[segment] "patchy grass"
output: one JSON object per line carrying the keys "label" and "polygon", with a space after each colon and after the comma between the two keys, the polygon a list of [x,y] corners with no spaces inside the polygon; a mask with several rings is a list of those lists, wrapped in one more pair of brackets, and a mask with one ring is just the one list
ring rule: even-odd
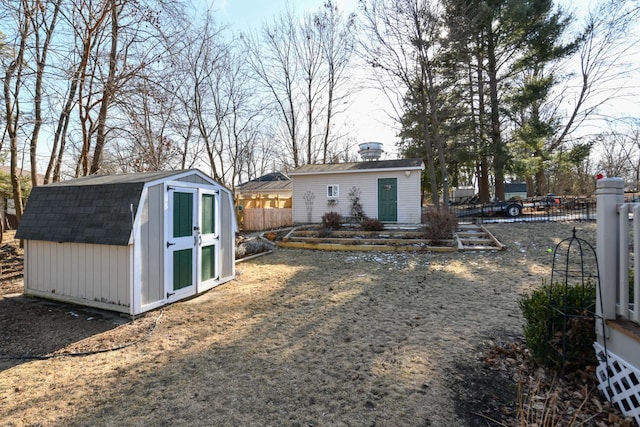
{"label": "patchy grass", "polygon": [[[489,227],[491,232],[508,247],[507,251],[438,253],[319,252],[309,250],[277,249],[274,253],[238,264],[238,279],[190,300],[179,302],[135,320],[113,325],[114,318],[100,318],[104,330],[93,329],[99,320],[65,306],[22,302],[14,297],[0,299],[0,329],[13,323],[13,332],[2,342],[2,352],[9,348],[31,355],[109,349],[115,343],[125,344],[122,349],[79,356],[49,357],[42,359],[0,359],[0,395],[2,423],[10,426],[159,425],[241,425],[246,426],[347,425],[414,426],[487,425],[487,419],[505,420],[502,408],[516,405],[515,388],[504,387],[504,381],[476,382],[476,372],[486,372],[485,356],[500,335],[522,335],[522,319],[517,300],[550,274],[551,256],[545,249],[571,235],[572,226],[594,235],[594,224],[544,224],[503,224]],[[462,394],[461,384],[473,384],[500,390],[469,388]],[[16,317],[26,304],[34,308],[27,316]],[[473,412],[459,410],[472,400]],[[19,342],[28,338],[33,345],[21,348]],[[49,343],[39,349],[38,342]]]}

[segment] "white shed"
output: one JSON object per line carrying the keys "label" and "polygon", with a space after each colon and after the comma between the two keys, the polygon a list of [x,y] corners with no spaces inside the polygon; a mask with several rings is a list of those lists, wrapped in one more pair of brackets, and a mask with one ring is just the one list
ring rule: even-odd
{"label": "white shed", "polygon": [[187,170],[114,175],[92,176],[36,187],[30,194],[16,237],[24,240],[25,261],[24,272],[24,294],[105,309],[135,315],[197,294],[235,278],[235,235],[237,230],[232,192],[197,169]]}
{"label": "white shed", "polygon": [[327,164],[308,164],[296,169],[289,174],[293,181],[293,223],[319,223],[326,212],[336,212],[345,217],[351,216],[352,202],[356,196],[366,216],[390,223],[407,223],[416,224],[421,222],[421,174],[425,166],[421,159],[401,159],[394,160],[373,161]]}

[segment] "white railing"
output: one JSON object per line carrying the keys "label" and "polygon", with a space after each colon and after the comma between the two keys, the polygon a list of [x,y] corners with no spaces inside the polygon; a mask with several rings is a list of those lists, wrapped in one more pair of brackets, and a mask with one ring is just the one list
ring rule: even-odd
{"label": "white railing", "polygon": [[[596,252],[598,260],[599,280],[599,290],[597,297],[596,310],[601,319],[610,320],[620,318],[640,324],[640,274],[640,203],[624,203],[624,184],[621,178],[606,178],[597,181],[597,209]],[[594,345],[599,362],[596,372],[599,382],[598,388],[602,391],[610,402],[617,404],[624,415],[633,417],[640,427],[640,385],[638,381],[640,370],[638,342],[613,327],[604,327],[608,322],[596,322],[597,341]],[[634,272],[632,285],[628,282],[630,270]]]}
{"label": "white railing", "polygon": [[[597,237],[596,248],[599,266],[601,293],[597,296],[602,299],[602,314],[605,319],[614,319],[618,316],[640,324],[640,311],[637,307],[640,301],[640,203],[624,203],[623,181],[619,178],[606,178],[598,181],[597,186]],[[635,272],[633,284],[629,284],[629,276],[631,270]],[[635,256],[635,247],[639,250],[638,256]],[[597,309],[600,310],[600,302]]]}
{"label": "white railing", "polygon": [[[618,206],[619,233],[617,239],[619,244],[618,269],[618,284],[616,313],[623,318],[631,320],[640,324],[640,312],[637,308],[640,295],[640,253],[635,257],[635,248],[640,248],[640,203],[623,203]],[[633,269],[633,283],[629,284],[629,274],[631,269]],[[633,219],[630,228],[630,214]],[[629,244],[632,238],[633,246]],[[632,251],[634,256],[630,257]]]}

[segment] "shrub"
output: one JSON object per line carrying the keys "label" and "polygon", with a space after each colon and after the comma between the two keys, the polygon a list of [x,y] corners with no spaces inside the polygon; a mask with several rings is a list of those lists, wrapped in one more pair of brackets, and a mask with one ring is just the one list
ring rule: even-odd
{"label": "shrub", "polygon": [[332,229],[328,228],[320,228],[317,233],[319,238],[325,238],[330,237],[332,233]]}
{"label": "shrub", "polygon": [[384,230],[384,224],[380,221],[378,219],[372,218],[364,218],[360,223],[361,228],[366,231],[380,231]]}
{"label": "shrub", "polygon": [[457,217],[452,213],[445,209],[439,210],[441,209],[431,208],[424,214],[424,220],[427,225],[425,231],[425,237],[434,243],[438,243],[444,240],[453,238],[453,234],[457,228],[458,224]]}
{"label": "shrub", "polygon": [[343,217],[339,213],[335,212],[326,212],[322,217],[322,227],[326,229],[333,229],[331,230],[339,229],[343,221]]}
{"label": "shrub", "polygon": [[354,186],[350,190],[348,196],[351,204],[350,209],[350,215],[358,219],[366,219],[367,217],[364,212],[363,208],[360,202],[361,193],[360,189]]}
{"label": "shrub", "polygon": [[[589,281],[583,285],[567,286],[557,283],[553,286],[546,284],[521,299],[519,303],[525,321],[524,332],[525,337],[532,361],[552,369],[564,368],[575,369],[584,367],[595,362],[595,356],[592,345],[596,339],[595,320],[592,314],[596,300],[596,286]],[[563,344],[565,357],[563,367]]]}

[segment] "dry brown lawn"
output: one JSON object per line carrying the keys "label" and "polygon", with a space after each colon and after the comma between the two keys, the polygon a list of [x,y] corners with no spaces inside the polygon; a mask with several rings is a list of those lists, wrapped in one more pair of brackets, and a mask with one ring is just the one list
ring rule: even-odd
{"label": "dry brown lawn", "polygon": [[550,276],[552,254],[547,251],[577,228],[579,236],[595,245],[595,223],[488,224],[487,228],[508,248],[501,252],[425,253],[327,252],[287,249],[237,264],[238,278],[189,301],[180,302],[131,321],[103,313],[13,295],[17,287],[5,284],[0,302],[0,354],[0,426],[194,426],[489,426],[488,417],[501,418],[500,406],[515,403],[515,382],[486,367],[484,356],[494,344],[521,336],[523,323],[517,300]]}

